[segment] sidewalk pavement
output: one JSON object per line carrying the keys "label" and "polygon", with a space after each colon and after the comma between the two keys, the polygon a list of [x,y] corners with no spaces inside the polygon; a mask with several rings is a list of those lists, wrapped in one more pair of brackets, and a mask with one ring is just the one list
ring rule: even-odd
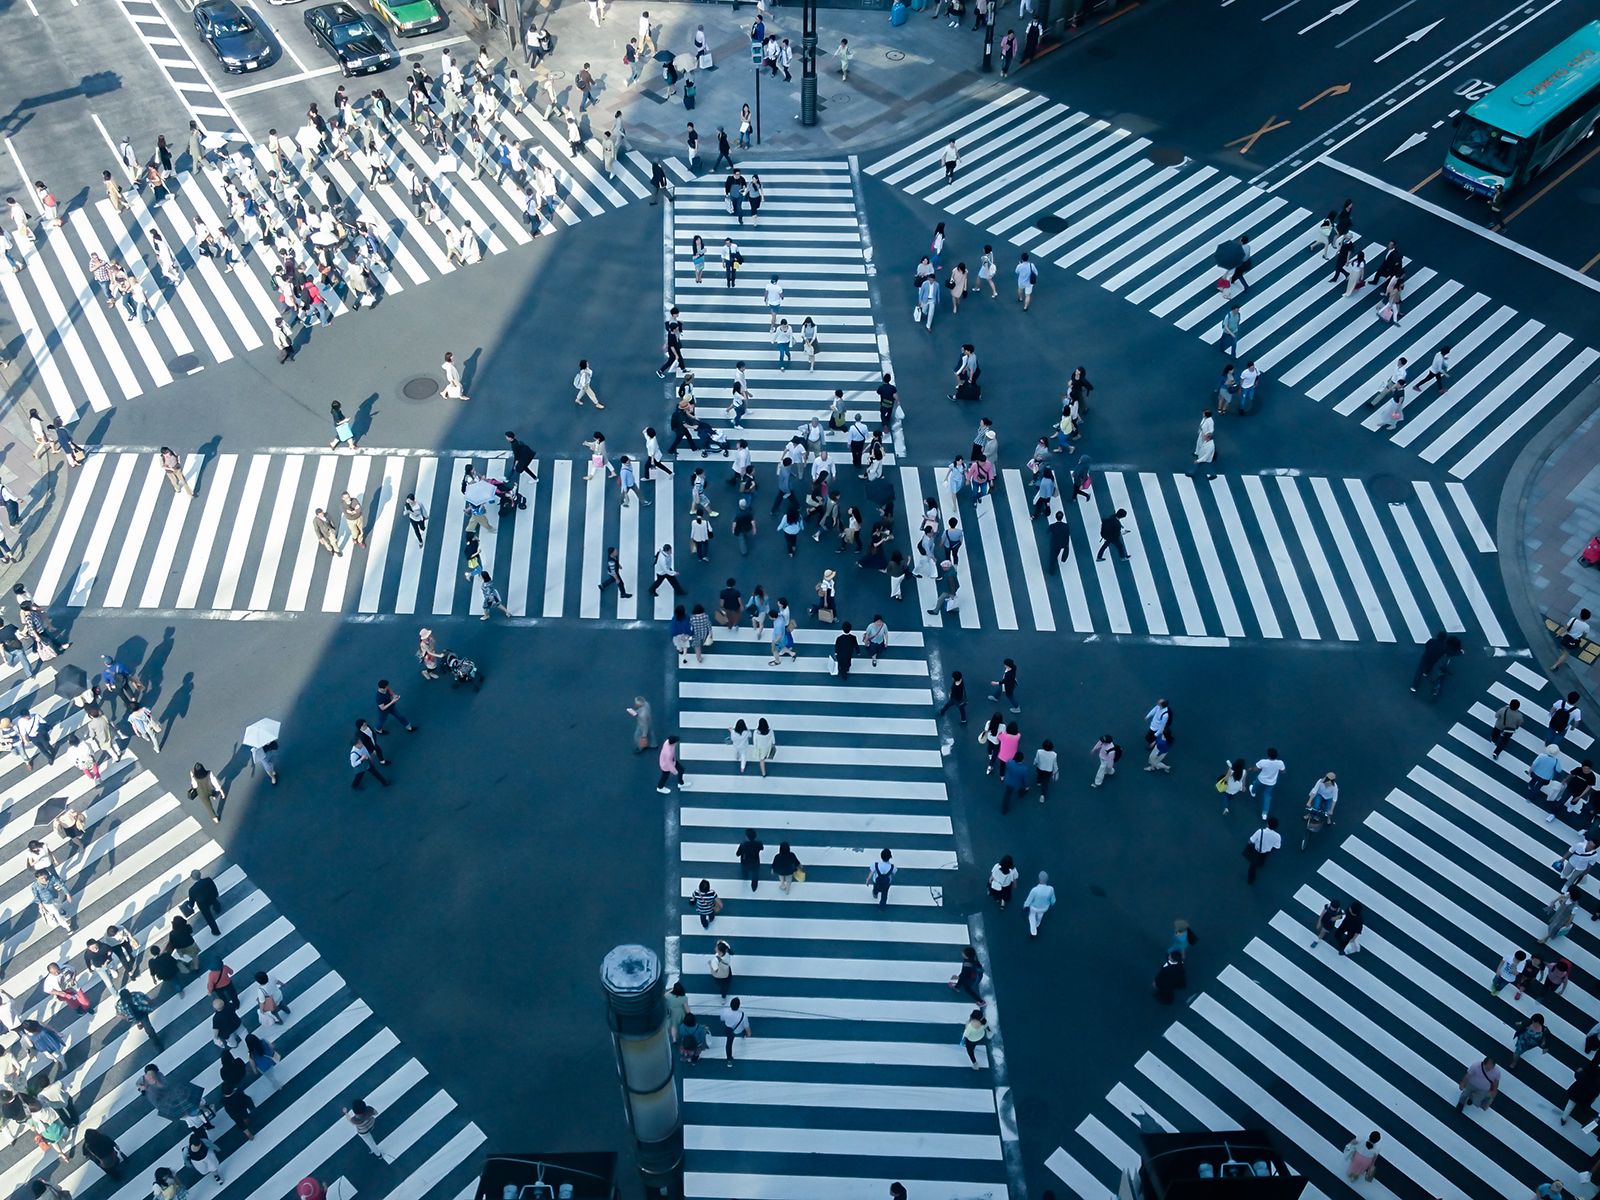
{"label": "sidewalk pavement", "polygon": [[0,564],[0,594],[9,595],[11,586],[32,570],[35,555],[45,547],[62,507],[57,501],[57,489],[67,471],[60,454],[52,454],[47,461],[33,458],[34,442],[27,420],[28,410],[35,406],[48,421],[54,412],[38,400],[25,381],[18,382],[16,361],[5,362],[4,345],[0,347],[0,403],[0,477],[21,501],[22,529],[13,530],[0,519],[7,541],[15,547],[20,542],[24,553],[20,564]]}
{"label": "sidewalk pavement", "polygon": [[[1508,475],[1497,518],[1497,540],[1501,553],[1503,575],[1517,622],[1532,649],[1535,667],[1543,673],[1560,651],[1544,623],[1545,615],[1562,622],[1585,606],[1600,614],[1600,569],[1583,566],[1578,557],[1592,536],[1600,534],[1600,383],[1592,384],[1549,422],[1520,453]],[[1600,719],[1600,661],[1588,666],[1571,657],[1552,679],[1560,690],[1580,689],[1590,725]],[[1590,637],[1600,640],[1600,619],[1595,619]]]}
{"label": "sidewalk pavement", "polygon": [[[766,31],[791,41],[793,82],[764,73],[760,83],[762,141],[742,157],[772,153],[838,156],[878,149],[921,132],[1002,86],[1025,82],[1038,65],[1014,66],[1007,81],[1000,76],[998,46],[1007,29],[1015,29],[1020,45],[1027,21],[1018,19],[1015,2],[998,11],[993,72],[981,74],[982,34],[972,30],[971,3],[961,29],[949,29],[947,17],[932,18],[932,8],[910,13],[906,24],[891,28],[887,12],[821,8],[818,17],[818,124],[808,128],[800,125],[800,7],[791,3],[773,9]],[[586,61],[598,83],[589,123],[595,137],[611,127],[612,114],[620,109],[630,144],[648,154],[686,157],[686,124],[692,120],[701,138],[700,160],[708,165],[715,159],[717,127],[721,124],[736,147],[741,105],[756,107],[756,72],[748,56],[755,5],[742,3],[736,14],[728,4],[635,1],[613,5],[599,28],[590,21],[586,4],[565,4],[549,13],[548,24],[555,46],[544,62],[564,87],[560,99],[575,109],[581,98],[569,85]],[[621,58],[628,40],[637,36],[641,11],[650,13],[657,48],[693,58],[695,29],[703,25],[714,66],[693,72],[697,93],[694,110],[685,109],[682,81],[669,99],[661,65],[651,57],[632,86]],[[848,80],[841,80],[835,49],[847,37],[850,51]],[[533,92],[525,58],[517,66]]]}

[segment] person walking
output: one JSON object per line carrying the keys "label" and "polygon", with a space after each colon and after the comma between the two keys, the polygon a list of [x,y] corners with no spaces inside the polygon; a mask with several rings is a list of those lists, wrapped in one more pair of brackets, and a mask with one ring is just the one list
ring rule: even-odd
{"label": "person walking", "polygon": [[774,733],[767,718],[759,718],[751,740],[751,751],[762,777],[765,778],[767,774],[767,764],[774,758],[776,750]]}
{"label": "person walking", "polygon": [[1003,911],[1012,897],[1015,885],[1020,876],[1011,854],[1004,854],[991,869],[988,885],[988,889],[991,899],[996,900]]}
{"label": "person walking", "polygon": [[366,520],[364,508],[360,500],[347,491],[343,491],[340,498],[341,515],[350,534],[352,545],[365,549],[365,526]]}
{"label": "person walking", "polygon": [[681,765],[678,752],[679,738],[675,735],[670,735],[663,739],[658,759],[660,771],[656,792],[666,795],[670,789],[666,786],[669,779],[675,777],[680,790],[688,789],[688,785],[685,773]]}
{"label": "person walking", "polygon": [[752,892],[757,891],[760,876],[763,865],[762,858],[765,848],[754,829],[746,829],[744,840],[736,847],[735,856],[739,860],[742,877],[748,881]]}
{"label": "person walking", "polygon": [[636,695],[631,706],[624,711],[635,719],[633,737],[635,744],[635,754],[645,753],[653,744],[652,709],[646,698],[641,695]]}
{"label": "person walking", "polygon": [[1097,562],[1103,560],[1107,548],[1114,547],[1121,559],[1127,560],[1131,557],[1125,547],[1123,539],[1125,531],[1120,522],[1127,517],[1126,509],[1118,508],[1113,515],[1103,517],[1100,524],[1101,542],[1095,557]]}
{"label": "person walking", "polygon": [[1271,817],[1247,839],[1244,855],[1249,864],[1247,872],[1247,883],[1254,884],[1259,870],[1271,854],[1282,847],[1282,836],[1278,833],[1279,823],[1277,817]]}
{"label": "person walking", "polygon": [[734,1046],[737,1038],[751,1036],[751,1025],[747,1014],[742,1011],[740,998],[731,998],[719,1014],[725,1036],[725,1046],[726,1064],[731,1069],[734,1064]]}
{"label": "person walking", "polygon": [[654,581],[649,590],[652,597],[656,596],[662,583],[668,583],[675,594],[682,596],[686,591],[678,579],[673,557],[673,550],[670,543],[665,543],[656,554],[654,560]]}
{"label": "person walking", "polygon": [[191,768],[190,777],[189,797],[200,801],[215,824],[221,820],[215,806],[224,801],[226,797],[224,790],[213,772],[197,761]]}
{"label": "person walking", "polygon": [[1516,733],[1522,726],[1524,718],[1519,699],[1513,698],[1496,712],[1492,728],[1491,739],[1494,747],[1491,758],[1497,759],[1514,738]]}
{"label": "person walking", "polygon": [[1005,657],[999,679],[991,680],[991,687],[996,689],[987,696],[990,700],[999,701],[1003,698],[1008,704],[1011,713],[1020,713],[1021,709],[1016,700],[1017,668],[1013,659]]}
{"label": "person walking", "polygon": [[1121,756],[1122,751],[1109,734],[1103,734],[1091,749],[1091,754],[1097,761],[1097,770],[1092,786],[1097,788],[1102,786],[1106,777],[1116,775],[1116,763]]}
{"label": "person walking", "polygon": [[1036,883],[1024,900],[1024,905],[1027,915],[1030,937],[1037,937],[1040,926],[1046,914],[1056,904],[1057,898],[1055,889],[1049,882],[1048,872],[1039,871]]}
{"label": "person walking", "polygon": [[1491,1056],[1468,1065],[1458,1085],[1459,1091],[1455,1108],[1457,1112],[1465,1112],[1469,1105],[1481,1111],[1487,1111],[1500,1092],[1501,1070]]}
{"label": "person walking", "polygon": [[869,868],[867,882],[880,907],[886,907],[891,886],[897,869],[892,860],[891,850],[885,848],[880,853],[879,859],[873,862]]}
{"label": "person walking", "polygon": [[982,1069],[976,1054],[977,1047],[987,1039],[990,1031],[983,1010],[981,1008],[972,1010],[962,1032],[961,1043],[974,1070]]}
{"label": "person walking", "polygon": [[1258,760],[1251,771],[1256,777],[1249,789],[1251,796],[1261,801],[1261,818],[1263,822],[1267,821],[1275,789],[1286,766],[1275,747],[1269,747],[1264,758]]}
{"label": "person walking", "polygon": [[778,879],[780,891],[788,893],[797,878],[803,882],[803,866],[788,841],[782,841],[771,863],[771,870]]}
{"label": "person walking", "polygon": [[495,611],[508,618],[512,616],[504,601],[503,595],[494,584],[489,571],[479,570],[478,579],[483,610],[479,620],[489,621]]}
{"label": "person walking", "polygon": [[580,359],[572,383],[575,390],[575,404],[581,407],[586,397],[597,409],[604,409],[604,405],[600,402],[592,386],[593,372],[588,359]]}
{"label": "person walking", "polygon": [[389,781],[378,769],[376,756],[366,741],[358,732],[358,736],[352,743],[349,750],[349,763],[352,770],[351,789],[358,789],[363,787],[366,775],[370,773],[383,787],[389,786]]}
{"label": "person walking", "polygon": [[340,1110],[342,1114],[371,1153],[386,1162],[392,1161],[383,1152],[374,1138],[372,1132],[379,1114],[377,1110],[360,1098],[355,1098]]}
{"label": "person walking", "polygon": [[1038,279],[1038,268],[1031,262],[1029,253],[1025,251],[1020,254],[1018,265],[1015,270],[1017,289],[1017,298],[1025,313],[1029,309],[1034,289]]}
{"label": "person walking", "polygon": [[1152,984],[1153,993],[1159,1003],[1170,1005],[1175,1001],[1176,993],[1187,988],[1186,967],[1183,955],[1180,951],[1169,949],[1155,975]]}
{"label": "person walking", "polygon": [[1559,1124],[1565,1125],[1570,1115],[1586,1126],[1595,1119],[1596,1100],[1600,1097],[1600,1056],[1585,1062],[1576,1070],[1574,1078],[1565,1093],[1565,1102],[1559,1116]]}

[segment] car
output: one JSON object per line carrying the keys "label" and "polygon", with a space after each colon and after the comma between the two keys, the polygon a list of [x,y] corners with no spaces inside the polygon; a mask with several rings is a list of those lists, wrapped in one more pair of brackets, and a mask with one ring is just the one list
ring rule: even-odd
{"label": "car", "polygon": [[369,0],[374,13],[398,36],[402,37],[418,35],[441,28],[446,24],[445,15],[435,0]]}
{"label": "car", "polygon": [[200,0],[193,9],[193,18],[196,29],[222,65],[229,73],[240,73],[257,69],[268,64],[274,56],[274,46],[252,17],[243,11],[234,0]]}
{"label": "car", "polygon": [[304,15],[304,22],[317,42],[333,56],[345,77],[373,73],[399,64],[400,56],[386,40],[381,29],[372,17],[361,14],[342,0],[308,9]]}

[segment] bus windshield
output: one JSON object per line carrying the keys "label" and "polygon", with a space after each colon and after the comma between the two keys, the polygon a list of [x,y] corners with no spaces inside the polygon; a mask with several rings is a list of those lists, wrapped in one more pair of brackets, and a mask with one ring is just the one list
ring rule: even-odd
{"label": "bus windshield", "polygon": [[1509,178],[1515,172],[1518,161],[1525,149],[1526,139],[1513,136],[1470,116],[1464,116],[1451,148],[1452,153],[1464,161],[1480,168]]}

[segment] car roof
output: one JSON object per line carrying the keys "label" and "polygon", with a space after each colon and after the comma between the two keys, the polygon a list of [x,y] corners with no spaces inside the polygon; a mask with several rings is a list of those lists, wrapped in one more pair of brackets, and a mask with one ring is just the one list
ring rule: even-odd
{"label": "car roof", "polygon": [[195,6],[195,10],[217,15],[231,15],[244,16],[242,8],[233,0],[200,0]]}
{"label": "car roof", "polygon": [[340,25],[360,20],[362,15],[348,4],[339,0],[337,2],[318,6],[308,11],[307,16],[317,15],[325,17],[330,24]]}
{"label": "car roof", "polygon": [[398,13],[409,10],[419,10],[437,14],[440,10],[434,0],[383,0],[390,10]]}

